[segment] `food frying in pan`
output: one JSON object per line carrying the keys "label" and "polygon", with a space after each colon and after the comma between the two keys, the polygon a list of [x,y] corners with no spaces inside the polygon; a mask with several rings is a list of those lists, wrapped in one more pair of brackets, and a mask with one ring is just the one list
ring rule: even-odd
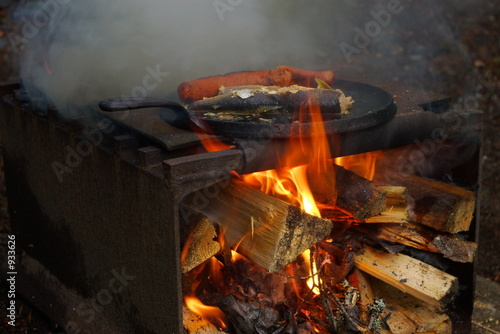
{"label": "food frying in pan", "polygon": [[202,99],[194,102],[190,106],[190,110],[195,113],[202,113],[205,118],[230,121],[250,120],[276,123],[287,122],[299,117],[304,121],[312,113],[321,113],[325,119],[331,119],[349,113],[354,100],[350,97],[345,95],[341,90],[325,88],[313,88],[296,85],[286,87],[255,85],[248,86],[228,87],[221,87],[219,95]]}

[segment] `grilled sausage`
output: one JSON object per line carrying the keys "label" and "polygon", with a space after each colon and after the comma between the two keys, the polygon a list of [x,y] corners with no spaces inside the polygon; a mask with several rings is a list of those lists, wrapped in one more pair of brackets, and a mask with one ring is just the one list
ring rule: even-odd
{"label": "grilled sausage", "polygon": [[332,84],[335,79],[333,71],[314,71],[302,70],[286,66],[279,66],[273,70],[241,72],[235,72],[224,75],[207,77],[181,83],[178,87],[179,98],[186,103],[191,103],[206,97],[212,97],[218,94],[220,87],[252,85],[278,86],[285,87],[285,86],[298,85],[309,87],[314,87],[316,84],[315,79],[317,78],[322,80],[328,84]]}

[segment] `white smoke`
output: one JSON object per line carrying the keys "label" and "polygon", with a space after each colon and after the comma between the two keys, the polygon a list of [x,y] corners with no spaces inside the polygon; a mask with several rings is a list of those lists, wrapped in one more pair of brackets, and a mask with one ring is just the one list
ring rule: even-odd
{"label": "white smoke", "polygon": [[52,15],[48,15],[48,24],[42,25],[42,7],[33,6],[21,9],[24,19],[22,23],[25,54],[21,64],[21,76],[26,87],[32,92],[39,90],[61,110],[69,106],[94,105],[102,98],[129,95],[166,96],[175,91],[180,82],[205,76],[235,71],[270,68],[282,64],[310,67],[314,65],[315,42],[307,29],[279,14],[280,8],[274,8],[255,1],[223,1],[218,2],[202,1],[117,0],[61,1],[52,0]]}
{"label": "white smoke", "polygon": [[[20,70],[24,85],[32,95],[40,91],[50,103],[63,110],[69,107],[94,106],[103,98],[125,96],[175,96],[176,87],[183,81],[236,71],[269,69],[280,65],[319,70],[341,67],[355,69],[357,64],[381,62],[380,57],[398,57],[394,52],[394,43],[411,47],[403,16],[411,16],[407,1],[387,1],[325,0],[317,1],[285,0],[268,1],[262,0],[141,0],[85,0],[41,0],[20,8],[16,16],[23,18],[18,46],[25,49]],[[357,28],[366,34],[366,23],[375,22],[367,45],[356,39]],[[377,21],[373,13],[390,13],[390,21]],[[393,74],[396,70],[378,67],[373,74],[380,72]],[[390,3],[399,5],[391,13]],[[349,43],[354,49],[344,48]]]}

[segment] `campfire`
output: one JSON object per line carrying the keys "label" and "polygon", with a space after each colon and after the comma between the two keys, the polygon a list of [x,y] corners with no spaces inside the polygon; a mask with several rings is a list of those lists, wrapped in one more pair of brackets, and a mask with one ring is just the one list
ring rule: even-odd
{"label": "campfire", "polygon": [[[134,180],[126,194],[142,193],[146,183],[163,200],[142,201],[140,215],[147,214],[153,222],[159,216],[172,218],[163,224],[145,224],[140,232],[117,234],[129,216],[138,215],[134,207],[124,208],[121,201],[116,204],[120,211],[110,211],[104,205],[100,210],[105,234],[113,233],[120,239],[141,233],[149,240],[159,226],[174,224],[174,234],[168,229],[157,239],[156,247],[147,248],[151,258],[165,255],[178,256],[179,267],[173,266],[157,280],[128,269],[120,269],[137,282],[154,286],[166,277],[174,285],[179,283],[180,295],[163,283],[154,289],[162,292],[160,300],[178,300],[184,329],[189,333],[343,333],[353,332],[406,333],[423,332],[450,333],[466,312],[459,307],[470,300],[468,294],[460,291],[459,286],[471,284],[464,268],[472,263],[476,247],[467,234],[473,227],[475,205],[474,176],[453,184],[439,176],[445,152],[461,151],[466,159],[456,162],[457,174],[468,173],[477,150],[460,140],[455,141],[456,129],[448,129],[446,119],[429,112],[415,114],[395,113],[383,103],[381,125],[343,133],[334,132],[339,128],[349,130],[351,125],[342,122],[357,114],[338,116],[326,113],[330,119],[324,121],[321,104],[308,99],[306,103],[300,102],[289,126],[265,121],[261,123],[263,131],[253,137],[248,129],[244,139],[208,133],[195,122],[189,123],[195,129],[178,129],[153,112],[134,110],[125,98],[127,118],[118,112],[102,112],[101,131],[85,129],[82,133],[100,139],[103,146],[111,144],[110,149],[96,151],[91,159],[81,158],[82,167],[73,164],[74,173],[93,173],[96,164],[102,164],[100,170],[108,170],[110,151],[118,163],[115,181],[95,196],[102,199]],[[26,101],[15,85],[4,97],[8,111],[2,115],[14,115],[14,126],[1,129],[14,138],[23,132],[22,117],[28,117],[29,133],[45,138],[33,147],[33,172],[46,165],[45,176],[54,173],[53,164],[40,164],[36,161],[68,161],[69,149],[62,153],[48,153],[40,147],[56,137],[69,147],[81,148],[84,142],[77,136],[68,136],[67,128],[78,129],[80,125],[62,126],[58,113],[53,110],[34,114],[19,111]],[[404,133],[415,119],[428,119],[432,130],[438,123],[448,136],[422,143]],[[375,149],[349,155],[346,143],[357,136],[368,138],[388,133],[388,129],[394,130],[393,137],[397,144],[386,141]],[[13,225],[22,243],[39,245],[38,234],[31,234],[30,219],[13,214]],[[54,182],[53,187],[64,197],[81,187],[80,180],[61,173],[64,182]],[[347,96],[355,89],[382,94],[381,90],[339,80]],[[118,255],[110,251],[103,261],[135,261],[134,257]],[[22,201],[13,200],[11,206],[15,212],[30,212]],[[22,187],[11,196],[23,199],[36,190]],[[74,222],[68,228],[88,226],[94,222],[67,217]],[[95,245],[76,232],[82,246],[89,252]],[[419,157],[432,149],[433,168]],[[351,113],[362,101],[363,93],[354,96]],[[13,142],[7,142],[6,156],[16,156],[11,146]],[[83,204],[76,200],[68,210],[77,210]],[[114,109],[116,101],[108,100],[104,106]],[[137,170],[137,179],[130,176],[130,167]],[[111,181],[104,172],[101,185]],[[173,202],[169,205],[158,205],[166,199]],[[10,173],[21,170],[8,165]],[[51,196],[37,197],[42,203]],[[137,254],[141,254],[143,246],[137,245]],[[174,280],[182,272],[182,282]],[[163,133],[178,134],[164,138]],[[368,140],[358,141],[372,147]],[[34,255],[42,254],[36,246]],[[404,101],[397,108],[405,108]],[[453,110],[446,117],[454,117]]]}
{"label": "campfire", "polygon": [[451,48],[441,13],[446,5],[383,2],[327,1],[312,5],[301,2],[176,1],[160,2],[114,1],[53,2],[18,8],[19,32],[8,35],[21,68],[19,81],[0,83],[0,122],[12,232],[16,241],[16,291],[68,333],[131,333],[236,334],[259,333],[290,334],[333,333],[470,333],[472,309],[482,143],[482,120],[472,98],[455,101],[430,60],[446,51],[458,57],[461,47]]}
{"label": "campfire", "polygon": [[[13,126],[1,128],[7,138],[30,137],[6,142],[7,171],[15,179],[30,179],[27,175],[54,175],[49,197],[39,193],[48,178],[37,177],[10,193],[13,227],[21,245],[38,259],[57,259],[56,264],[47,264],[61,278],[65,262],[74,263],[73,271],[86,272],[98,278],[103,268],[126,262],[127,266],[109,271],[130,278],[138,287],[131,296],[123,294],[101,302],[106,315],[128,317],[131,309],[121,298],[144,310],[143,291],[149,291],[149,300],[178,306],[163,315],[174,332],[179,324],[188,333],[413,333],[418,332],[451,333],[471,316],[464,304],[470,303],[470,268],[476,248],[468,231],[473,231],[476,202],[474,164],[478,149],[476,141],[455,140],[472,128],[457,129],[450,120],[461,119],[460,111],[432,112],[435,105],[442,107],[442,100],[422,104],[420,112],[405,112],[416,107],[411,97],[394,101],[395,94],[377,86],[338,79],[330,71],[314,72],[281,66],[277,69],[201,79],[202,86],[228,84],[213,91],[218,95],[197,101],[181,94],[188,104],[155,98],[124,98],[103,100],[95,113],[67,122],[55,108],[43,110],[33,105],[19,85],[2,87],[6,111],[1,116]],[[64,226],[76,240],[74,253],[61,257],[62,249],[37,246],[60,240],[59,216],[69,221]],[[63,307],[71,317],[56,320],[72,330],[87,323],[81,316],[87,301],[83,300]],[[104,185],[92,193],[99,216],[71,215],[87,207],[82,183]],[[66,277],[70,285],[102,300],[105,286],[115,278],[104,277],[97,287]],[[98,240],[117,239],[102,246],[107,256],[95,257],[95,240],[82,232],[97,224]],[[74,199],[69,206],[46,213],[29,207],[52,208],[50,203],[65,200],[69,193]],[[143,259],[168,259],[176,264],[151,268],[137,263],[149,263]],[[447,183],[440,171],[469,175]],[[29,222],[50,216],[35,234]],[[46,272],[43,266],[37,270],[21,267],[24,277]],[[448,161],[445,152],[461,151],[461,159]],[[113,247],[117,242],[127,246],[127,251],[116,252]],[[157,328],[167,328],[155,318],[147,321]],[[148,224],[123,224],[133,217]],[[19,157],[17,152],[31,151],[29,160]],[[32,295],[38,292],[28,284],[20,283]],[[240,78],[260,78],[257,86]],[[90,119],[99,119],[97,127],[89,130]],[[132,240],[155,240],[148,246]],[[439,138],[431,137],[437,127],[442,130]],[[196,79],[186,92],[196,91]],[[19,150],[16,143],[33,143]],[[425,125],[414,132],[415,121]],[[112,328],[121,326],[103,318]],[[100,149],[85,151],[95,143]],[[24,198],[37,198],[31,205]],[[123,199],[135,204],[123,206]],[[241,86],[230,86],[233,79]],[[30,281],[45,281],[35,276]]]}
{"label": "campfire", "polygon": [[[241,175],[233,171],[230,180],[215,185],[217,195],[200,205],[197,193],[190,194],[180,202],[187,229],[181,260],[183,270],[184,312],[184,326],[189,333],[353,333],[358,332],[381,333],[412,333],[416,332],[451,333],[452,325],[446,308],[458,295],[459,281],[456,277],[436,267],[437,253],[455,262],[472,263],[477,245],[456,235],[469,230],[475,206],[475,193],[466,189],[414,174],[404,173],[388,165],[405,151],[401,148],[333,158],[331,145],[319,105],[310,99],[310,104],[301,106],[296,119],[310,119],[309,134],[291,133],[287,150],[280,160],[280,168]],[[213,138],[202,141],[209,152],[228,149],[227,145]],[[412,255],[411,249],[423,250],[426,255]],[[409,145],[406,150],[419,149]]]}

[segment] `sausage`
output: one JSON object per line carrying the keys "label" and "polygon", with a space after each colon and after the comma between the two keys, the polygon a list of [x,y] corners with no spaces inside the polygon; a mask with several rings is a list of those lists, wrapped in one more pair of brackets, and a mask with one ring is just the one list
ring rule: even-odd
{"label": "sausage", "polygon": [[286,66],[279,66],[273,70],[252,71],[244,72],[236,72],[223,75],[207,77],[181,83],[178,87],[178,93],[180,100],[188,104],[206,97],[212,97],[218,95],[221,86],[225,87],[251,85],[279,86],[283,87],[295,84],[308,87],[312,87],[316,85],[315,78],[321,79],[329,85],[333,84],[335,77],[333,71],[311,71],[298,69]]}

